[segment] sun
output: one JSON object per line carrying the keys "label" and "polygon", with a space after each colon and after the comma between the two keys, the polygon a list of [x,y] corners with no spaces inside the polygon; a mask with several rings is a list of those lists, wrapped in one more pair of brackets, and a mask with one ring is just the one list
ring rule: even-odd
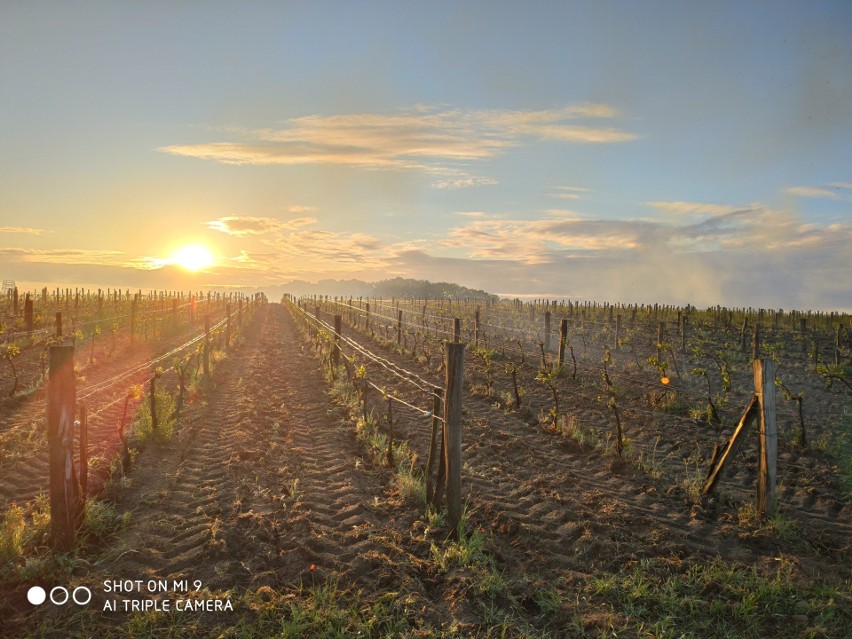
{"label": "sun", "polygon": [[186,270],[194,272],[207,268],[213,265],[215,260],[211,251],[205,246],[197,244],[183,246],[174,253],[172,263]]}

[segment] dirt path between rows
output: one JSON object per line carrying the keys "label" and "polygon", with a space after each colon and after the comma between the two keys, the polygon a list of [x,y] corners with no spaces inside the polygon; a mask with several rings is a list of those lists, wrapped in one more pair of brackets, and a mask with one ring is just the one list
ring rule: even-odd
{"label": "dirt path between rows", "polygon": [[[72,577],[71,586],[86,585],[95,593],[88,611],[39,610],[22,619],[25,624],[40,623],[56,629],[56,636],[90,636],[81,629],[96,624],[119,625],[131,623],[126,613],[102,611],[105,600],[133,596],[104,593],[104,580],[199,580],[212,598],[227,598],[267,586],[276,588],[323,581],[331,572],[374,593],[393,582],[394,557],[405,552],[391,539],[400,535],[381,530],[394,520],[384,499],[388,472],[364,464],[352,431],[341,427],[339,413],[332,410],[318,362],[305,347],[290,315],[280,305],[269,305],[258,312],[242,347],[223,363],[208,405],[192,410],[178,442],[145,451],[115,493],[118,508],[130,512],[133,520],[100,568]],[[208,614],[200,622],[229,627],[247,612],[238,608],[233,611]]]}

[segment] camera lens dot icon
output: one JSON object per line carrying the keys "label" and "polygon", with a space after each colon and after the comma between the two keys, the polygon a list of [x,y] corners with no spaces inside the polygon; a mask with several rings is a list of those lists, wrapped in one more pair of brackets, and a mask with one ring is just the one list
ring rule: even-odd
{"label": "camera lens dot icon", "polygon": [[28,590],[27,594],[27,598],[29,602],[33,605],[41,605],[46,599],[46,592],[43,587],[37,586],[33,586]]}

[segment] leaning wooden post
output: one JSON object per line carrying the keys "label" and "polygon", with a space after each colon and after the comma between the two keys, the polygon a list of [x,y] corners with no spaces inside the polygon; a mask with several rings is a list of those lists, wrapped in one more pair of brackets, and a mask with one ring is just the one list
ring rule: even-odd
{"label": "leaning wooden post", "polygon": [[88,464],[88,432],[87,407],[84,401],[80,401],[79,406],[79,441],[80,451],[79,456],[80,464],[80,478],[81,500],[84,505],[87,494]]}
{"label": "leaning wooden post", "polygon": [[465,347],[463,343],[448,343],[446,345],[446,375],[443,430],[444,434],[444,451],[446,470],[446,489],[449,524],[455,535],[458,536],[462,512],[461,501],[461,453],[462,429],[462,393],[464,373],[464,359]]}
{"label": "leaning wooden post", "polygon": [[336,371],[340,363],[340,342],[342,326],[342,315],[334,315],[334,345],[332,355],[333,359],[332,360],[334,374],[336,375]]}
{"label": "leaning wooden post", "polygon": [[[568,327],[568,322],[567,318],[562,318],[560,322],[560,338],[558,360],[560,369],[563,367],[564,361],[565,348],[567,343]],[[618,315],[619,319],[622,316]]]}
{"label": "leaning wooden post", "polygon": [[765,516],[774,514],[777,505],[776,486],[777,446],[775,371],[774,362],[770,359],[756,359],[753,363],[755,393],[759,403],[759,465],[757,495],[757,505],[759,512]]}
{"label": "leaning wooden post", "polygon": [[47,434],[49,458],[51,523],[51,534],[54,547],[60,552],[68,551],[73,547],[74,534],[81,520],[82,512],[79,490],[73,461],[74,415],[76,403],[76,393],[74,367],[74,345],[54,345],[49,347],[49,377],[47,393]]}
{"label": "leaning wooden post", "polygon": [[56,312],[55,317],[55,325],[56,337],[61,338],[63,334],[62,319],[62,312]]}

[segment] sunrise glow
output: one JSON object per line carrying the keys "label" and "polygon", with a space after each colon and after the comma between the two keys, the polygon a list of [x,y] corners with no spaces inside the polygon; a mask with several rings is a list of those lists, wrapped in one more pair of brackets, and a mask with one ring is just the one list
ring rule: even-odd
{"label": "sunrise glow", "polygon": [[188,271],[196,272],[208,268],[214,264],[214,257],[210,249],[205,246],[197,244],[183,246],[176,251],[172,259],[172,263]]}

